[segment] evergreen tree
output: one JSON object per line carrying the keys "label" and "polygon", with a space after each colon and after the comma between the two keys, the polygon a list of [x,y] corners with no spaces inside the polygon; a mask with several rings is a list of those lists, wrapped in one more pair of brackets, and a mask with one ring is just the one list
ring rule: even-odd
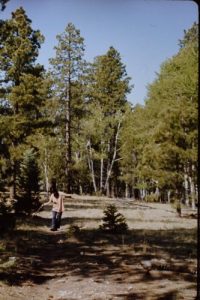
{"label": "evergreen tree", "polygon": [[[159,192],[162,199],[169,199],[170,194],[174,193],[174,197],[181,199],[187,198],[190,194],[192,198],[193,208],[195,203],[195,191],[197,167],[197,130],[198,68],[198,42],[197,27],[195,23],[194,26],[186,32],[180,49],[178,53],[170,59],[163,63],[155,81],[149,86],[147,99],[143,108],[136,108],[130,113],[131,117],[125,122],[122,134],[122,144],[121,155],[126,158],[121,161],[122,168],[126,181],[130,172],[127,166],[134,166],[134,172],[133,176],[138,183],[143,196],[153,192]],[[132,147],[132,151],[126,150],[126,144]],[[129,154],[134,152],[134,161],[132,155]],[[130,138],[127,136],[130,131]]]}
{"label": "evergreen tree", "polygon": [[2,129],[1,136],[1,147],[0,151],[6,162],[6,171],[7,183],[12,187],[11,192],[11,198],[16,197],[16,179],[19,169],[19,163],[24,151],[27,137],[31,134],[34,129],[39,126],[40,118],[40,109],[45,99],[46,91],[45,85],[43,79],[43,67],[35,63],[37,58],[40,45],[43,41],[43,37],[38,30],[34,31],[31,27],[31,21],[26,15],[25,10],[21,7],[12,13],[12,18],[8,20],[4,21],[0,29],[0,62],[1,88],[0,95],[1,93],[0,110],[1,114],[0,125]]}
{"label": "evergreen tree", "polygon": [[71,180],[72,158],[72,124],[80,115],[80,110],[82,101],[81,90],[83,70],[84,64],[83,60],[84,50],[84,41],[79,32],[72,23],[69,23],[62,34],[57,36],[58,44],[55,48],[56,52],[55,58],[51,58],[50,62],[52,66],[51,73],[54,85],[55,95],[59,102],[57,114],[60,119],[60,127],[61,129],[60,134],[65,146],[65,161],[66,187],[69,193],[71,189]]}
{"label": "evergreen tree", "polygon": [[120,143],[121,145],[119,154],[122,159],[120,161],[120,168],[121,174],[120,178],[122,182],[125,182],[125,198],[129,197],[138,198],[142,197],[144,193],[144,188],[146,184],[144,179],[141,175],[139,169],[139,165],[141,165],[141,162],[143,150],[146,144],[149,140],[149,128],[147,125],[147,120],[150,121],[147,117],[146,112],[144,107],[140,105],[137,105],[133,108],[129,108],[125,113],[123,125],[120,138]]}
{"label": "evergreen tree", "polygon": [[[157,104],[161,108],[157,110],[157,116],[155,119],[155,125],[152,138],[153,143],[150,149],[151,154],[156,154],[156,160],[159,166],[157,170],[157,177],[161,185],[166,184],[170,185],[179,197],[184,197],[184,176],[194,193],[194,186],[196,182],[197,163],[197,125],[198,73],[198,58],[197,41],[198,37],[195,23],[193,28],[185,32],[184,45],[180,50],[178,54],[168,61],[163,64],[161,71],[156,81],[150,89],[147,107],[150,111]],[[195,200],[193,194],[193,207]],[[196,32],[196,38],[194,38],[194,32]]]}
{"label": "evergreen tree", "polygon": [[122,233],[127,231],[128,227],[124,216],[120,213],[118,211],[115,205],[108,205],[104,211],[104,216],[102,219],[103,223],[104,224],[100,225],[100,229],[111,232],[112,233]]}
{"label": "evergreen tree", "polygon": [[87,150],[87,158],[93,184],[94,191],[97,192],[111,194],[111,191],[117,186],[113,176],[113,168],[115,167],[117,174],[118,146],[119,135],[122,124],[123,115],[127,105],[127,101],[126,96],[131,88],[129,84],[130,79],[126,73],[125,67],[121,61],[120,54],[111,46],[106,55],[98,56],[91,67],[89,75],[89,79],[87,101],[87,106],[88,116],[84,126],[85,130]]}
{"label": "evergreen tree", "polygon": [[18,178],[18,184],[20,193],[18,202],[16,203],[16,207],[15,207],[17,211],[25,211],[30,212],[35,209],[39,206],[39,187],[40,173],[37,161],[37,155],[34,149],[27,149],[24,153],[23,158],[22,162],[21,160],[19,171],[20,171],[20,175]]}

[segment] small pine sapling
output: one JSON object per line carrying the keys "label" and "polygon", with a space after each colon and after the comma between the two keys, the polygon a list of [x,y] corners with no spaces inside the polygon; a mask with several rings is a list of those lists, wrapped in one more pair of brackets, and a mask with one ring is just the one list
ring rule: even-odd
{"label": "small pine sapling", "polygon": [[103,223],[104,224],[100,225],[100,229],[106,231],[114,233],[121,233],[126,232],[128,228],[125,217],[120,213],[118,211],[115,205],[108,205],[104,211],[104,216],[102,219]]}

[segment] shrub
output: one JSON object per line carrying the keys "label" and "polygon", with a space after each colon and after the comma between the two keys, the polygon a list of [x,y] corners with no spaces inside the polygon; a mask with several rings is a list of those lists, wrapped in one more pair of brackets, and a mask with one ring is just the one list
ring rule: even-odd
{"label": "shrub", "polygon": [[173,201],[172,206],[176,211],[179,217],[180,216],[181,218],[181,209],[182,211],[181,201],[175,198],[173,198]]}
{"label": "shrub", "polygon": [[154,193],[150,194],[145,196],[145,201],[148,202],[152,203],[155,202],[159,202],[160,198],[159,200],[159,195]]}
{"label": "shrub", "polygon": [[6,213],[4,214],[0,214],[0,231],[1,233],[4,232],[11,230],[13,230],[15,227],[16,220],[14,214],[10,214]]}
{"label": "shrub", "polygon": [[79,234],[80,234],[81,230],[79,226],[77,225],[70,225],[68,232],[68,237],[75,236]]}
{"label": "shrub", "polygon": [[7,196],[3,193],[0,192],[0,210],[1,214],[4,214],[12,212],[15,202],[15,200],[13,199],[8,198],[8,196]]}
{"label": "shrub", "polygon": [[104,211],[104,215],[105,215],[102,219],[103,223],[104,224],[100,225],[100,229],[106,231],[114,233],[122,233],[126,231],[127,231],[128,228],[125,217],[120,213],[118,211],[115,205],[108,205],[106,209]]}
{"label": "shrub", "polygon": [[39,168],[37,162],[37,153],[31,148],[32,149],[27,149],[24,153],[23,159],[20,164],[20,173],[18,177],[18,185],[20,192],[19,192],[17,197],[16,197],[18,201],[16,203],[15,208],[17,212],[25,212],[29,213],[38,208],[39,206]]}

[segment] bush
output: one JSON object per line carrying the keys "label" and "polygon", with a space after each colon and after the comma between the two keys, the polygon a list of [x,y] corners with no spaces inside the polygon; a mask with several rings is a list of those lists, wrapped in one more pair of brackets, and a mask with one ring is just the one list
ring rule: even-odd
{"label": "bush", "polygon": [[14,208],[15,200],[13,199],[8,198],[5,194],[6,193],[1,193],[0,191],[0,210],[1,214],[4,214],[12,212],[13,208]]}
{"label": "bush", "polygon": [[102,218],[103,224],[99,226],[101,230],[110,232],[115,233],[122,233],[127,231],[128,229],[128,228],[125,217],[120,213],[118,211],[115,205],[109,205],[104,211],[104,215],[106,215]]}
{"label": "bush", "polygon": [[159,200],[159,195],[154,193],[150,194],[145,196],[145,201],[148,202],[152,203],[155,202],[159,202],[160,198]]}
{"label": "bush", "polygon": [[79,226],[77,225],[70,225],[68,232],[68,237],[74,236],[78,236],[76,235],[80,234],[81,230]]}
{"label": "bush", "polygon": [[0,232],[3,233],[1,232],[6,232],[10,230],[13,230],[15,228],[16,220],[14,214],[7,213],[5,214],[0,214]]}
{"label": "bush", "polygon": [[15,208],[16,212],[25,212],[30,213],[38,208],[40,204],[39,201],[39,168],[37,162],[37,153],[31,148],[32,149],[27,149],[24,153],[23,159],[20,164],[20,170],[18,178],[18,186],[19,190],[18,195],[16,198],[18,200],[16,203]]}
{"label": "bush", "polygon": [[23,213],[30,214],[35,211],[40,207],[39,196],[37,195],[26,196],[28,195],[24,193],[19,194],[21,195],[16,196],[17,200],[14,206],[16,214],[17,213]]}
{"label": "bush", "polygon": [[175,198],[173,198],[173,203],[171,200],[171,204],[172,208],[176,210],[177,214],[181,217],[181,213],[182,209],[181,201],[179,199]]}

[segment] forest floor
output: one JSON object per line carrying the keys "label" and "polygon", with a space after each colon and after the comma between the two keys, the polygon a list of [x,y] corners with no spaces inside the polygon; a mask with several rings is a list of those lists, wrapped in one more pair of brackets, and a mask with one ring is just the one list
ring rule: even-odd
{"label": "forest floor", "polygon": [[[197,220],[192,211],[185,209],[181,217],[177,216],[175,209],[168,204],[136,202],[132,200],[91,197],[83,197],[72,195],[72,199],[66,199],[66,210],[63,215],[61,230],[54,232],[50,231],[51,214],[50,207],[46,207],[34,217],[18,217],[15,229],[0,236],[0,300],[76,300],[80,299],[87,300],[112,300],[116,299],[135,300],[149,300],[153,299],[162,300],[196,299],[197,267]],[[102,233],[99,229],[103,215],[103,209],[109,204],[115,203],[119,210],[126,218],[129,229],[125,235]],[[80,229],[72,232],[71,228]]]}

